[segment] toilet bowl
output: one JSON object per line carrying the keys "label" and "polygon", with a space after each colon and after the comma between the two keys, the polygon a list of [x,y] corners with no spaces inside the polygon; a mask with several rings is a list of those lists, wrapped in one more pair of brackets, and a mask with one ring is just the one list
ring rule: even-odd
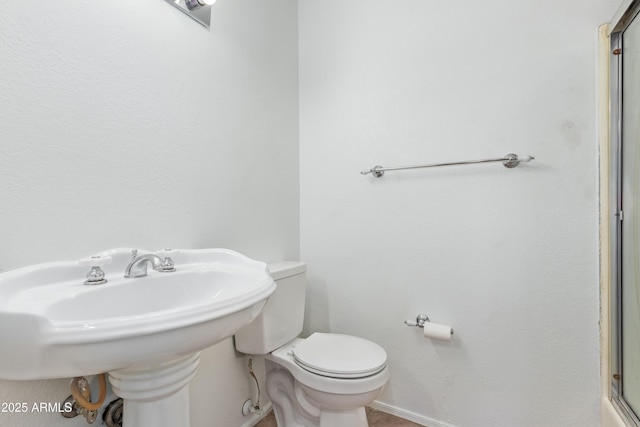
{"label": "toilet bowl", "polygon": [[349,335],[325,333],[314,333],[306,338],[298,338],[304,317],[305,273],[306,265],[298,262],[286,262],[269,265],[270,272],[278,287],[259,317],[235,335],[236,350],[247,354],[264,355],[266,367],[266,390],[272,402],[278,427],[368,427],[364,406],[372,402],[379,394],[389,378],[386,353],[382,347],[366,339]]}

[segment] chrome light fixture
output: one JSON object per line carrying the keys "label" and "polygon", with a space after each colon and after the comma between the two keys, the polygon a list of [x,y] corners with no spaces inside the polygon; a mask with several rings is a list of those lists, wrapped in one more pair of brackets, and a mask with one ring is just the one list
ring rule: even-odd
{"label": "chrome light fixture", "polygon": [[197,8],[209,5],[209,6],[214,4],[216,0],[185,0],[186,7],[190,10],[197,9]]}
{"label": "chrome light fixture", "polygon": [[200,24],[207,28],[210,28],[211,12],[211,7],[217,0],[164,0],[166,1]]}

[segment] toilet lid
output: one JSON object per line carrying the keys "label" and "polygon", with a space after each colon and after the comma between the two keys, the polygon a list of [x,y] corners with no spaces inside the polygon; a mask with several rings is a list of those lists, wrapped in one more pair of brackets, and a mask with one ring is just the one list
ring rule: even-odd
{"label": "toilet lid", "polygon": [[292,351],[295,362],[304,369],[317,374],[335,378],[360,378],[372,375],[384,369],[387,357],[384,349],[375,343],[359,337],[337,334],[315,333],[297,345]]}

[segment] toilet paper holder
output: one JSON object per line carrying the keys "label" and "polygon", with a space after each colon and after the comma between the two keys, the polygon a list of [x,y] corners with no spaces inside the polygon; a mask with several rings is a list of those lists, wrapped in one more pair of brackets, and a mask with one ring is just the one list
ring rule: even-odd
{"label": "toilet paper holder", "polygon": [[[408,326],[414,326],[422,328],[424,328],[425,323],[430,321],[429,317],[425,314],[418,314],[415,321],[407,320],[403,322]],[[451,335],[453,335],[455,330],[451,329],[451,330]]]}

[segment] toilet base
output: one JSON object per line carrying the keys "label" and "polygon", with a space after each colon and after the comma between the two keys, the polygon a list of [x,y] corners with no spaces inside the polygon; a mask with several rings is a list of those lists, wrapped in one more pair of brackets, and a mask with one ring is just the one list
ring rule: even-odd
{"label": "toilet base", "polygon": [[[348,405],[341,410],[329,409],[316,401],[318,391],[309,389],[297,382],[289,371],[281,367],[276,363],[266,360],[267,368],[266,390],[272,403],[278,427],[369,427],[364,406],[372,401],[378,394],[379,390],[366,394],[367,396],[359,396],[358,400],[363,397],[367,402],[362,401],[362,405]],[[344,400],[348,401],[350,396],[343,396]]]}
{"label": "toilet base", "polygon": [[362,407],[355,410],[335,412],[327,411],[321,411],[319,422],[319,427],[333,427],[340,426],[363,427],[368,427],[368,420],[367,420],[365,408]]}

